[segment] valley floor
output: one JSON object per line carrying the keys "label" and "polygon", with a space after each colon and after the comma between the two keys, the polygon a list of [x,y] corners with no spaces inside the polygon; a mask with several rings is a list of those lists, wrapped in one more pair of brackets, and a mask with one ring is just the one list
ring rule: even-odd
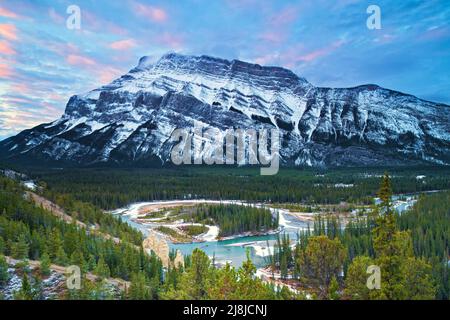
{"label": "valley floor", "polygon": [[[228,262],[238,267],[245,258],[250,248],[252,258],[258,266],[263,267],[267,264],[267,258],[274,253],[278,233],[289,235],[294,247],[299,232],[313,228],[314,221],[317,216],[333,216],[339,218],[342,229],[347,224],[348,220],[362,214],[369,207],[365,206],[359,206],[353,209],[343,208],[337,212],[335,206],[316,204],[313,212],[301,212],[302,207],[294,207],[288,204],[267,205],[260,203],[251,203],[234,200],[226,200],[222,201],[202,199],[204,200],[186,200],[160,201],[135,203],[123,208],[111,211],[112,214],[120,216],[122,220],[146,234],[153,233],[167,241],[172,249],[180,249],[183,254],[190,254],[196,247],[206,251],[211,258],[214,257],[219,265]],[[216,225],[203,225],[199,223],[185,222],[182,218],[177,220],[177,214],[171,222],[167,222],[173,211],[180,208],[190,207],[194,208],[200,204],[230,204],[263,208],[268,208],[274,216],[279,215],[279,229],[262,232],[247,232],[225,237],[219,237],[220,228]],[[399,195],[393,197],[393,206],[399,212],[409,209],[416,201],[417,195]],[[192,236],[186,235],[181,228],[187,226],[203,226],[207,227],[207,232]],[[168,228],[170,232],[162,232],[160,227]]]}

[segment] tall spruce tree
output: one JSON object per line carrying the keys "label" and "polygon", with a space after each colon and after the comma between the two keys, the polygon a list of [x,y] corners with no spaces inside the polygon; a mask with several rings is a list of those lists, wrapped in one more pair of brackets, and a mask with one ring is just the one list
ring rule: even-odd
{"label": "tall spruce tree", "polygon": [[318,292],[319,298],[324,299],[328,296],[328,290],[333,277],[337,279],[341,276],[341,274],[346,256],[346,250],[339,239],[330,240],[327,236],[314,236],[309,239],[306,247],[300,254],[299,261],[301,280],[309,286]]}
{"label": "tall spruce tree", "polygon": [[5,257],[4,256],[0,254],[0,287],[4,285],[8,282],[9,278],[8,269],[8,264]]}
{"label": "tall spruce tree", "polygon": [[41,257],[40,264],[40,268],[42,275],[46,276],[50,275],[51,271],[50,269],[51,261],[49,255],[45,252],[44,252]]}

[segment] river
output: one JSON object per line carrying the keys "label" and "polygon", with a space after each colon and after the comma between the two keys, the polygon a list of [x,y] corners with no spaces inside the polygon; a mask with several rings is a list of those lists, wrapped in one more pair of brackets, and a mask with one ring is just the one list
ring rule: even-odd
{"label": "river", "polygon": [[[257,236],[243,236],[221,241],[211,241],[188,243],[173,243],[169,242],[169,247],[175,250],[179,249],[184,255],[191,254],[196,247],[202,250],[209,256],[215,258],[216,263],[224,263],[228,262],[235,267],[239,267],[246,260],[247,252],[254,263],[257,267],[262,267],[268,264],[268,255],[272,254],[277,237],[276,233]],[[122,220],[126,222],[131,226],[141,231],[147,237],[151,228],[155,227],[155,223],[139,223],[133,220],[137,216],[139,209],[144,206],[157,204],[162,207],[165,205],[181,205],[189,203],[203,203],[216,204],[220,203],[227,204],[249,205],[250,204],[240,201],[189,200],[182,200],[178,201],[169,201],[147,202],[134,203],[125,208],[118,209],[110,213],[120,216]],[[288,210],[270,208],[273,214],[279,214],[280,233],[288,234],[291,240],[296,240],[298,232],[308,228],[308,223],[312,230],[313,225],[312,222],[289,215]],[[402,195],[402,200],[397,196],[393,196],[394,208],[400,213],[410,208],[415,202],[413,195]],[[255,203],[250,205],[259,207],[264,205]],[[311,212],[311,217],[315,214]]]}

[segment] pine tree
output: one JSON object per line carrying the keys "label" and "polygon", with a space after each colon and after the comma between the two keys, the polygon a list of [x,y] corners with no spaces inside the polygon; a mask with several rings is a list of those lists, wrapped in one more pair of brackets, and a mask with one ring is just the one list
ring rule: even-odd
{"label": "pine tree", "polygon": [[249,251],[247,249],[247,259],[237,271],[238,277],[237,290],[234,299],[263,300],[275,299],[274,291],[272,287],[263,283],[261,279],[255,277],[256,267],[251,260]]}
{"label": "pine tree", "polygon": [[330,282],[328,289],[328,299],[333,300],[338,300],[340,299],[339,288],[339,284],[335,276],[333,276]]}
{"label": "pine tree", "polygon": [[28,258],[29,245],[24,234],[20,234],[18,240],[13,244],[11,253],[13,257],[13,258],[22,260]]}
{"label": "pine tree", "polygon": [[376,255],[380,256],[385,255],[392,255],[396,249],[391,246],[395,233],[397,230],[394,211],[393,212],[391,203],[392,193],[389,175],[386,173],[383,178],[378,194],[381,202],[380,203],[375,210],[377,217],[377,225],[374,229],[374,247]]}
{"label": "pine tree", "polygon": [[146,280],[145,275],[143,272],[139,272],[132,275],[131,280],[131,284],[128,293],[128,299],[131,300],[147,300],[151,298],[151,293]]}
{"label": "pine tree", "polygon": [[40,268],[42,275],[46,276],[50,275],[51,271],[50,269],[51,261],[49,255],[45,252],[44,252],[41,257],[40,264]]}
{"label": "pine tree", "polygon": [[59,265],[65,266],[68,264],[69,260],[62,246],[60,246],[57,250],[54,262]]}
{"label": "pine tree", "polygon": [[171,289],[163,295],[165,299],[192,299],[194,300],[207,299],[209,284],[211,283],[214,270],[211,266],[211,263],[208,256],[204,252],[197,248],[193,252],[186,266],[185,272],[181,275],[177,290]]}
{"label": "pine tree", "polygon": [[428,300],[435,299],[436,295],[436,287],[432,278],[431,271],[431,267],[425,260],[412,257],[408,257],[404,262],[401,267],[402,273],[405,277],[404,284],[406,295],[405,299],[410,300]]}
{"label": "pine tree", "polygon": [[5,257],[4,256],[0,254],[0,287],[4,285],[8,282],[9,278],[8,269],[8,264]]}
{"label": "pine tree", "polygon": [[58,254],[58,252],[62,247],[63,249],[63,242],[61,238],[61,234],[59,230],[57,228],[53,228],[49,234],[49,235],[47,239],[47,247],[49,251],[48,252],[51,258],[55,259]]}
{"label": "pine tree", "polygon": [[383,177],[377,196],[380,198],[381,204],[380,202],[381,207],[386,208],[386,210],[390,211],[391,207],[392,191],[391,183],[389,174],[386,171]]}
{"label": "pine tree", "polygon": [[5,253],[6,245],[4,240],[2,236],[0,236],[0,255],[1,255]]}
{"label": "pine tree", "polygon": [[238,288],[238,276],[234,268],[227,263],[225,266],[217,271],[216,279],[213,285],[208,288],[208,295],[210,299],[217,300],[228,300],[237,299],[236,295]]}
{"label": "pine tree", "polygon": [[330,240],[327,236],[319,236],[311,237],[308,241],[306,248],[300,255],[299,262],[301,273],[301,277],[304,282],[319,291],[319,298],[323,299],[327,297],[327,292],[331,281],[333,277],[339,278],[346,256],[346,251],[339,239]]}
{"label": "pine tree", "polygon": [[16,292],[15,291],[14,298],[16,300],[31,300],[33,299],[33,295],[32,288],[29,281],[28,275],[25,273],[24,272],[22,279],[22,284],[21,289]]}
{"label": "pine tree", "polygon": [[38,277],[40,276],[35,276],[37,277],[33,277],[34,282],[33,283],[31,291],[32,293],[32,299],[35,300],[43,300],[44,298],[44,294],[42,284],[42,280]]}
{"label": "pine tree", "polygon": [[206,298],[207,292],[207,287],[210,277],[210,267],[211,269],[210,261],[207,255],[202,251],[195,249],[192,254],[192,264],[187,273],[188,285],[192,288],[186,288],[192,297],[192,299],[199,299]]}
{"label": "pine tree", "polygon": [[382,270],[382,278],[383,288],[377,292],[379,298],[384,299],[393,299],[402,295],[400,267],[403,255],[398,245],[400,242],[395,239],[397,235],[397,230],[394,212],[391,207],[391,201],[392,193],[389,175],[386,173],[382,180],[378,194],[381,202],[377,207],[375,212],[377,213],[378,217],[376,221],[377,225],[373,230],[373,244],[376,258],[376,262]]}
{"label": "pine tree", "polygon": [[104,256],[100,256],[100,257],[94,270],[94,274],[95,274],[101,278],[101,279],[110,277],[110,270],[103,257]]}
{"label": "pine tree", "polygon": [[88,260],[87,264],[88,270],[89,271],[94,270],[96,267],[96,263],[95,256],[92,254],[90,254]]}
{"label": "pine tree", "polygon": [[88,264],[84,258],[83,254],[80,249],[76,249],[72,254],[70,258],[70,262],[71,264],[76,265],[80,267],[80,269],[83,273],[88,272]]}
{"label": "pine tree", "polygon": [[370,297],[370,291],[367,285],[367,281],[368,277],[367,270],[369,266],[374,264],[373,260],[369,257],[363,256],[357,256],[351,263],[347,271],[345,282],[345,287],[344,292],[345,296],[353,300],[368,300]]}

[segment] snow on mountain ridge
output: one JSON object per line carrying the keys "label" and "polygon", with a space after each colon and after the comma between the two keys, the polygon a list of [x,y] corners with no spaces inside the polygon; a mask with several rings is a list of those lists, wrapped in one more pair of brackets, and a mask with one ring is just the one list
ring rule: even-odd
{"label": "snow on mountain ridge", "polygon": [[264,67],[235,60],[231,61],[204,56],[196,57],[184,56],[172,53],[164,56],[154,64],[146,64],[143,68],[141,62],[137,68],[133,69],[126,75],[110,84],[109,88],[116,91],[124,91],[135,93],[142,91],[162,95],[169,90],[193,95],[205,103],[211,104],[215,102],[220,102],[224,96],[231,95],[236,99],[250,100],[255,99],[267,108],[269,102],[274,100],[276,92],[287,101],[292,94],[294,90],[300,87],[309,85],[306,80],[299,78],[289,70],[277,67]]}

